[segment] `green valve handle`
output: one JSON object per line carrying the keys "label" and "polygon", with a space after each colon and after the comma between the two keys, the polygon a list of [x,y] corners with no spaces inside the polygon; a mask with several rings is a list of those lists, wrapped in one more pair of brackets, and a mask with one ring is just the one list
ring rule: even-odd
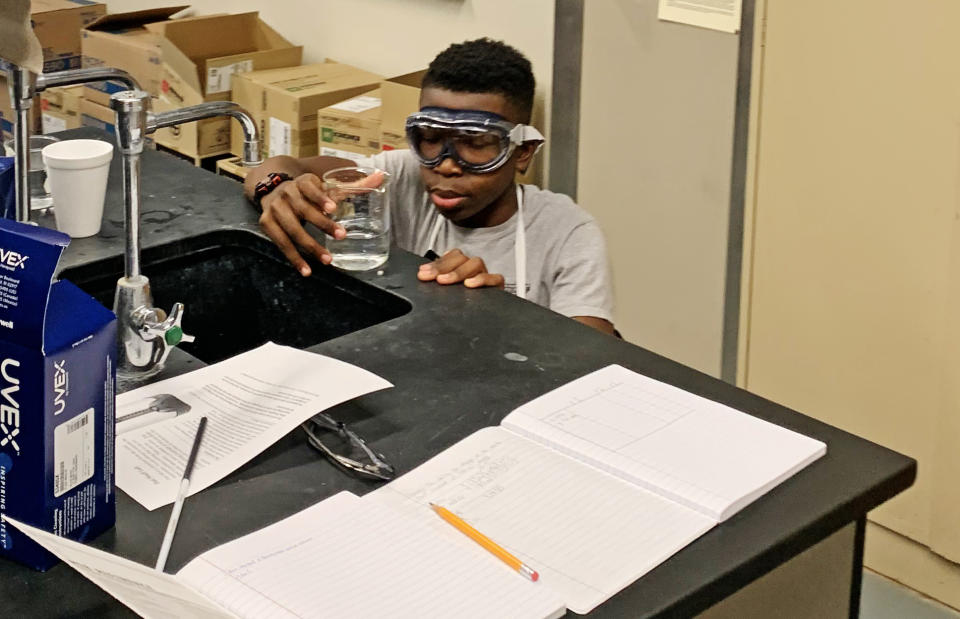
{"label": "green valve handle", "polygon": [[164,335],[165,340],[168,346],[175,346],[181,342],[183,338],[183,331],[181,327],[177,326],[173,326],[167,330]]}

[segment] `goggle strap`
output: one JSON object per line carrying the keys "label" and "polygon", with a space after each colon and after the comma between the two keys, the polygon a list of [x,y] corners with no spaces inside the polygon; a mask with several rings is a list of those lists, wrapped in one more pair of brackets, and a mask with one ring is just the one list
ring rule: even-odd
{"label": "goggle strap", "polygon": [[536,141],[540,142],[542,144],[545,140],[544,136],[534,127],[529,125],[517,124],[510,132],[510,140],[516,144],[522,144],[527,142]]}

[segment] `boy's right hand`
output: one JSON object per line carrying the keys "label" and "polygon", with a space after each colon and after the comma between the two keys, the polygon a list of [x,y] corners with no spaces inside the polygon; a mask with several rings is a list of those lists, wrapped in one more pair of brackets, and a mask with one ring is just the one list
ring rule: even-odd
{"label": "boy's right hand", "polygon": [[298,249],[316,257],[322,264],[330,264],[333,256],[304,229],[303,222],[308,221],[332,237],[339,240],[346,237],[346,230],[331,218],[337,208],[337,202],[355,192],[352,188],[376,188],[383,184],[386,176],[378,171],[355,182],[348,183],[326,190],[322,179],[316,174],[309,172],[301,174],[292,180],[283,182],[261,200],[262,213],[259,220],[260,226],[301,274],[305,277],[311,275],[311,270]]}
{"label": "boy's right hand", "polygon": [[303,222],[308,221],[336,239],[343,239],[347,232],[328,217],[337,209],[337,204],[323,191],[323,183],[317,175],[307,172],[290,181],[285,181],[259,201],[263,211],[260,215],[260,226],[279,248],[294,267],[305,277],[311,274],[310,266],[297,249],[298,246],[324,264],[329,264],[333,259],[329,251],[312,237],[303,227]]}
{"label": "boy's right hand", "polygon": [[271,238],[285,256],[304,277],[309,276],[312,271],[297,248],[315,257],[323,264],[330,264],[332,257],[327,249],[322,246],[305,230],[303,222],[308,221],[338,240],[346,236],[346,231],[329,217],[336,209],[336,202],[324,191],[322,179],[312,173],[305,173],[290,181],[283,182],[261,200],[262,213],[258,221],[264,232]]}

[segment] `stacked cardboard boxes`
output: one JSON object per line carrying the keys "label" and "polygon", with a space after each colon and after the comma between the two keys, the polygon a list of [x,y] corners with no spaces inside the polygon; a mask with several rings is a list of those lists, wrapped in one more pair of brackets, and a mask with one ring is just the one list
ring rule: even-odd
{"label": "stacked cardboard boxes", "polygon": [[[155,31],[148,29],[150,25],[169,21],[172,15],[182,10],[187,6],[176,6],[163,8],[107,15],[89,24],[81,33],[82,63],[84,67],[109,67],[124,70],[134,78],[143,90],[156,97],[160,90],[162,73],[159,37]],[[110,95],[128,88],[120,82],[106,81],[85,85],[83,92],[84,100],[81,105],[81,121],[84,126],[91,126],[114,133],[114,113],[109,107]]]}
{"label": "stacked cardboard boxes", "polygon": [[[6,73],[0,69],[0,138],[7,138],[12,137],[16,115],[10,97]],[[32,132],[37,132],[40,127],[40,98],[37,96],[31,108],[30,117],[30,127]]]}
{"label": "stacked cardboard boxes", "polygon": [[[154,110],[160,112],[211,101],[232,101],[232,88],[236,75],[255,70],[262,70],[299,65],[302,58],[302,47],[293,45],[262,21],[256,12],[234,15],[218,15],[170,21],[151,25],[151,29],[161,35],[159,41],[162,59],[162,79]],[[230,152],[230,119],[221,117],[158,130],[154,136],[158,144],[196,159]]]}
{"label": "stacked cardboard boxes", "polygon": [[232,157],[221,159],[216,162],[216,174],[228,177],[238,181],[243,182],[247,175],[249,168],[242,165],[241,157]]}
{"label": "stacked cardboard boxes", "polygon": [[380,134],[382,101],[380,88],[318,110],[318,133],[319,155],[332,156],[356,160],[380,152]]}
{"label": "stacked cardboard boxes", "polygon": [[83,28],[106,14],[106,5],[85,0],[31,0],[31,18],[34,32],[40,41],[43,52],[45,73],[81,67],[81,32]]}
{"label": "stacked cardboard boxes", "polygon": [[327,107],[318,111],[318,132],[319,154],[357,160],[387,149],[406,148],[405,123],[407,116],[419,109],[420,84],[424,71],[418,71],[382,81],[378,89]]}
{"label": "stacked cardboard boxes", "polygon": [[[0,142],[12,136],[16,115],[10,97],[6,74],[5,71],[0,70]],[[35,103],[32,112],[33,116],[32,121],[31,128],[35,130],[37,125],[38,115],[37,109],[39,105]]]}
{"label": "stacked cardboard boxes", "polygon": [[381,83],[381,91],[383,99],[383,107],[381,117],[381,146],[382,150],[403,149],[407,148],[405,129],[406,118],[412,113],[419,109],[420,87],[425,70],[421,70],[392,78]]}
{"label": "stacked cardboard boxes", "polygon": [[81,103],[83,99],[83,86],[71,86],[46,89],[41,95],[41,128],[43,134],[81,127]]}
{"label": "stacked cardboard boxes", "polygon": [[[82,32],[82,62],[85,67],[110,67],[124,70],[136,80],[142,89],[155,97],[159,94],[162,77],[162,59],[159,34],[148,26],[169,21],[171,16],[187,7],[179,6],[107,15],[86,26]],[[90,101],[104,107],[108,107],[110,95],[127,88],[122,83],[110,81],[88,84],[83,95]]]}
{"label": "stacked cardboard boxes", "polygon": [[[264,71],[256,71],[233,76],[233,99],[254,116],[260,130],[264,157],[286,154],[299,157],[318,155],[318,110],[377,88],[383,77],[346,64],[328,62]],[[242,134],[235,123],[231,138],[231,152],[242,155]]]}
{"label": "stacked cardboard boxes", "polygon": [[106,132],[112,135],[116,135],[115,126],[115,114],[113,110],[107,107],[98,104],[85,98],[80,101],[80,117],[81,125],[96,128]]}
{"label": "stacked cardboard boxes", "polygon": [[[232,78],[235,74],[256,69],[268,69],[300,64],[303,48],[293,45],[260,20],[256,12],[233,15],[215,15],[178,19],[170,18],[185,7],[177,6],[109,15],[89,25],[83,32],[84,66],[109,66],[125,70],[138,81],[142,89],[152,94],[152,111],[160,112],[205,102],[231,99]],[[198,158],[227,153],[230,147],[229,119],[214,118],[158,130],[154,136],[156,143],[193,158]],[[86,110],[88,118],[102,118],[109,114],[109,95],[125,88],[121,83],[103,82],[87,89],[84,94],[89,101]]]}
{"label": "stacked cardboard boxes", "polygon": [[[44,72],[49,73],[81,66],[81,33],[83,28],[106,13],[106,5],[88,0],[33,0],[31,6],[31,18],[33,29],[41,44],[44,60]],[[7,86],[5,71],[0,70],[0,137],[8,137],[12,134],[15,117]],[[41,99],[37,96],[31,112],[31,131],[36,132],[40,130],[40,113]]]}

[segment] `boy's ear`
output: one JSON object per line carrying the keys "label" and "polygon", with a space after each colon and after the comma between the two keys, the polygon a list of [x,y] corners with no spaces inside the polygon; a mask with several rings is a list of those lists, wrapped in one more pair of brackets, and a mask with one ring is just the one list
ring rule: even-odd
{"label": "boy's ear", "polygon": [[516,170],[521,174],[525,174],[527,171],[532,161],[533,157],[537,151],[540,144],[539,142],[527,142],[517,147],[518,156],[516,162]]}

